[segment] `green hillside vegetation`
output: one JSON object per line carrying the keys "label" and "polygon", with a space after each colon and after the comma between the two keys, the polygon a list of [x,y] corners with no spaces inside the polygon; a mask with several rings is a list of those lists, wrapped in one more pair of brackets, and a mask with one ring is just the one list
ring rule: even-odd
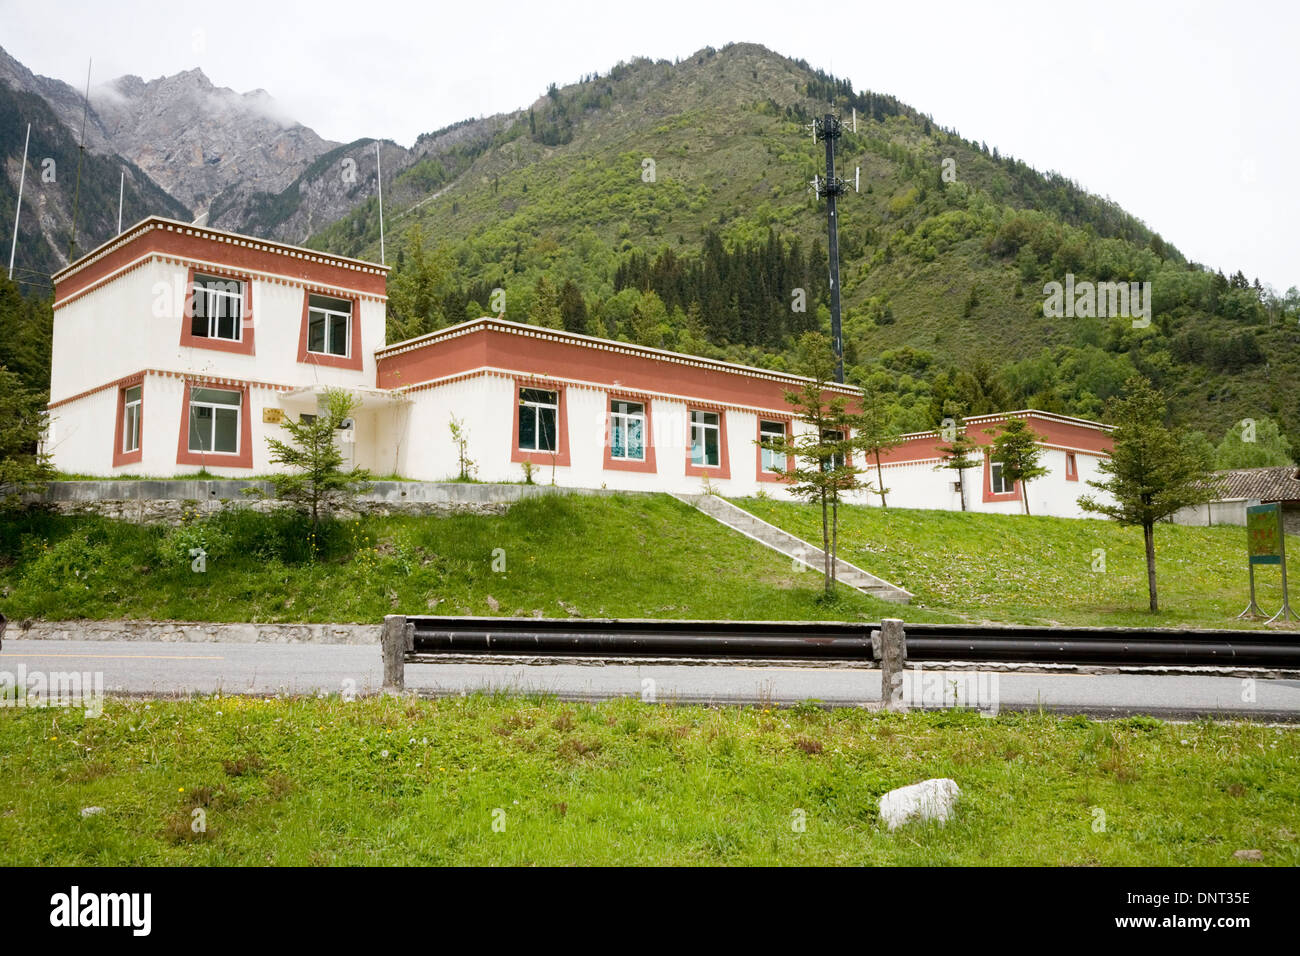
{"label": "green hillside vegetation", "polygon": [[[309,545],[310,521],[290,514],[229,511],[174,528],[136,525],[97,517],[65,517],[39,513],[7,517],[0,525],[0,610],[11,619],[42,618],[51,620],[123,618],[269,622],[379,622],[386,613],[569,616],[638,618],[819,619],[875,620],[895,607],[842,586],[834,603],[819,602],[821,580],[814,572],[796,573],[791,562],[668,496],[555,496],[525,499],[500,517],[460,515],[444,518],[399,517],[324,523],[318,535],[319,556],[314,560]],[[208,554],[204,573],[191,571],[195,547]],[[504,560],[504,573],[492,570],[496,558]]]}
{"label": "green hillside vegetation", "polygon": [[[1297,445],[1300,404],[1299,293],[1273,294],[1239,272],[1228,276],[1188,263],[1172,245],[1114,204],[943,127],[914,109],[753,45],[737,44],[674,64],[639,59],[569,86],[552,88],[457,176],[417,188],[415,170],[395,177],[391,209],[403,209],[438,190],[444,194],[389,222],[391,262],[390,340],[486,313],[492,288],[506,289],[506,317],[776,367],[787,366],[794,338],[807,328],[827,328],[823,209],[807,187],[823,160],[804,124],[833,105],[847,120],[856,108],[859,132],[846,131],[837,151],[841,176],[861,167],[863,190],[841,203],[841,248],[849,380],[877,379],[895,392],[894,416],[902,429],[929,428],[943,418],[945,402],[964,415],[1023,405],[1095,418],[1135,368],[1172,393],[1181,420],[1217,438],[1242,417],[1273,417]],[[1138,330],[1127,319],[1043,318],[1043,285],[1069,273],[1079,280],[1152,282],[1153,322]],[[315,247],[370,258],[378,255],[378,207],[372,202],[312,237]],[[794,288],[807,292],[807,311],[792,311]],[[951,159],[956,181],[945,181],[943,161]],[[645,159],[654,160],[654,182],[646,182]]]}
{"label": "green hillside vegetation", "polygon": [[[985,621],[1095,625],[1247,627],[1234,617],[1247,603],[1244,529],[1160,526],[1156,536],[1162,613],[1147,614],[1141,533],[1104,521],[844,506],[840,510],[840,557],[915,593],[912,606],[884,603],[840,585],[833,603],[820,601],[823,579],[667,495],[557,495],[523,500],[501,516],[395,517],[326,522],[313,561],[307,520],[287,514],[229,511],[174,527],[137,525],[93,516],[11,515],[0,525],[0,611],[15,621],[119,618],[272,622],[377,622],[387,613],[669,618],[878,620],[893,615],[912,621]],[[798,503],[750,498],[739,503],[762,518],[813,541],[820,540],[820,510]],[[1281,603],[1277,576],[1266,569],[1257,575],[1260,605],[1274,610]],[[1292,581],[1300,580],[1300,540],[1290,549]],[[191,571],[193,547],[208,554],[205,573]],[[492,570],[497,548],[504,552],[505,573]],[[1105,572],[1092,570],[1103,549]]]}
{"label": "green hillside vegetation", "polygon": [[[1154,615],[1147,611],[1146,570],[1141,529],[1123,528],[1108,520],[932,511],[852,505],[839,509],[839,553],[842,558],[916,594],[913,608],[959,610],[973,621],[1094,626],[1228,627],[1255,626],[1235,619],[1249,601],[1244,527],[1191,527],[1160,524],[1155,533],[1162,610]],[[797,503],[745,498],[735,502],[766,521],[804,538],[820,536],[820,515]],[[1273,569],[1256,572],[1259,605],[1271,613],[1281,606],[1280,575]],[[1288,537],[1288,571],[1292,582],[1300,580],[1300,538]]]}

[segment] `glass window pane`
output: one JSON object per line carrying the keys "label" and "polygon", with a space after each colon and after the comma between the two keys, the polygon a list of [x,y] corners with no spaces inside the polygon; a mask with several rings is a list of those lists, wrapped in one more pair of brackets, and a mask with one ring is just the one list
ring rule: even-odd
{"label": "glass window pane", "polygon": [[189,450],[194,451],[210,451],[213,408],[192,405],[190,410],[189,431]]}
{"label": "glass window pane", "polygon": [[348,351],[348,336],[349,316],[331,314],[329,317],[330,323],[329,352],[334,355],[345,356]]}
{"label": "glass window pane", "polygon": [[237,451],[238,435],[238,411],[233,408],[220,408],[215,410],[215,424],[213,444],[213,451],[233,453]]}
{"label": "glass window pane", "polygon": [[196,387],[191,390],[191,401],[209,403],[231,405],[237,406],[241,404],[242,398],[242,392],[218,389]]}
{"label": "glass window pane", "polygon": [[126,403],[137,402],[141,400],[142,390],[142,386],[135,386],[127,389],[125,395]]}
{"label": "glass window pane", "polygon": [[626,457],[626,417],[616,415],[613,419],[611,442],[611,457],[617,459]]}
{"label": "glass window pane", "polygon": [[626,457],[635,460],[643,460],[645,456],[644,445],[644,419],[637,417],[626,419],[627,423]]}
{"label": "glass window pane", "polygon": [[233,340],[238,340],[237,318],[228,314],[222,314],[217,321],[217,337],[222,339]]}
{"label": "glass window pane", "polygon": [[345,299],[340,299],[314,294],[310,294],[309,299],[309,309],[322,309],[346,313],[350,315],[352,306],[351,302]]}
{"label": "glass window pane", "polygon": [[308,342],[308,351],[312,352],[323,353],[325,349],[326,319],[324,313],[312,312],[309,315]]}
{"label": "glass window pane", "polygon": [[536,439],[536,409],[528,406],[520,407],[519,416],[519,448],[526,450],[536,450],[537,446]]}
{"label": "glass window pane", "polygon": [[706,464],[710,466],[716,466],[720,464],[719,445],[719,433],[717,429],[708,428],[704,430],[704,445]]}
{"label": "glass window pane", "polygon": [[550,452],[557,450],[556,433],[556,410],[552,408],[541,407],[537,409],[538,419],[538,449]]}
{"label": "glass window pane", "polygon": [[540,389],[524,388],[521,391],[521,402],[533,404],[542,404],[557,405],[557,393],[553,391]]}

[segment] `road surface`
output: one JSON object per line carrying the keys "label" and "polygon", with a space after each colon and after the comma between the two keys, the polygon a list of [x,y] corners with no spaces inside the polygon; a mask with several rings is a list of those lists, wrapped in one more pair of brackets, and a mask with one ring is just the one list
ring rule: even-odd
{"label": "road surface", "polygon": [[[373,693],[382,685],[382,663],[378,646],[72,641],[7,639],[0,653],[0,672],[69,671],[101,673],[108,693],[168,695],[211,692],[264,694]],[[794,704],[811,698],[834,707],[880,703],[880,673],[875,669],[789,665],[760,666],[724,664],[684,665],[679,663],[549,664],[491,664],[474,662],[407,665],[407,690],[436,694],[496,691],[551,694],[566,699],[599,699],[627,696],[662,702],[737,704],[748,703]],[[1300,680],[1272,679],[1245,680],[1241,677],[1113,674],[983,672],[967,684],[970,702],[987,711],[1035,709],[1100,716],[1150,715],[1178,719],[1202,716],[1244,716],[1259,720],[1300,721]],[[923,697],[945,681],[911,683]],[[940,678],[963,680],[956,671]]]}

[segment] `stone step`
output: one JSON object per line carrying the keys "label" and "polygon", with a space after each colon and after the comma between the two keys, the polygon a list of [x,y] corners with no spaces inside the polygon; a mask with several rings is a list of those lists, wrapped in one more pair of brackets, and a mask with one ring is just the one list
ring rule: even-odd
{"label": "stone step", "polygon": [[[755,540],[762,544],[815,570],[823,571],[825,556],[822,549],[765,521],[737,506],[715,495],[682,495],[674,496],[730,528]],[[909,603],[912,595],[904,589],[883,580],[837,557],[835,567],[837,579],[852,587],[882,599],[899,603]]]}

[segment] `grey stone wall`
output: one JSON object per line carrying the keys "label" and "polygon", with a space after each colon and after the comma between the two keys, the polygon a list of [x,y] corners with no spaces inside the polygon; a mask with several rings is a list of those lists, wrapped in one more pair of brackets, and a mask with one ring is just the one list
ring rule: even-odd
{"label": "grey stone wall", "polygon": [[[112,480],[51,482],[43,494],[29,497],[28,501],[45,503],[66,514],[89,513],[131,522],[179,524],[188,513],[206,514],[233,507],[267,511],[283,504],[271,498],[260,498],[245,492],[273,493],[269,482],[248,480],[186,480]],[[338,516],[405,514],[440,516],[459,513],[500,514],[522,498],[553,494],[613,494],[603,489],[575,489],[543,485],[373,481],[364,495],[359,495],[356,510],[339,510]]]}
{"label": "grey stone wall", "polygon": [[380,622],[369,624],[270,624],[111,620],[107,621],[11,621],[6,635],[12,639],[119,641],[133,640],[175,643],[210,642],[290,644],[303,643],[360,645],[379,644]]}

